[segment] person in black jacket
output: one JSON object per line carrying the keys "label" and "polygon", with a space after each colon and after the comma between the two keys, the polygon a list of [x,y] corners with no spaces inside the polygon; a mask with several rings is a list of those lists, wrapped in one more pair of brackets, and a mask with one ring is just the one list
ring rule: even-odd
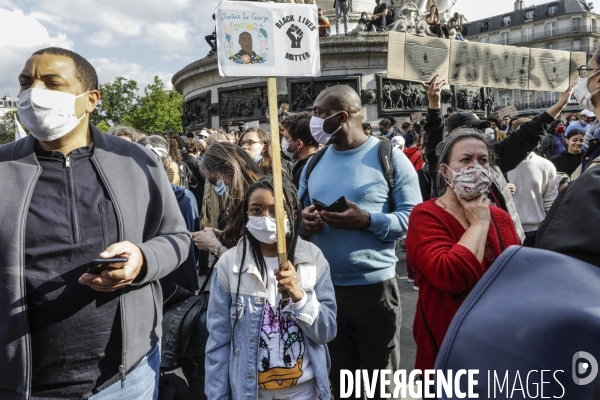
{"label": "person in black jacket", "polygon": [[[494,204],[508,212],[512,218],[520,238],[524,240],[524,233],[507,183],[504,174],[513,169],[526,158],[528,154],[536,148],[541,138],[545,133],[543,125],[552,123],[558,117],[572,95],[573,87],[571,86],[565,92],[561,92],[557,103],[545,112],[535,117],[530,121],[522,124],[503,141],[493,143],[492,146],[497,156],[497,163],[491,169],[493,180],[490,190],[489,198]],[[422,83],[428,97],[429,105],[426,123],[424,127],[427,135],[426,143],[428,166],[431,177],[435,180],[439,171],[438,158],[436,148],[443,140],[445,118],[442,116],[440,95],[442,87],[446,84],[445,80],[440,81],[436,74],[430,85]],[[449,118],[448,127],[450,134],[454,129],[465,126],[469,127],[484,128],[488,121],[480,121],[473,113],[455,113]],[[432,197],[438,197],[437,193],[432,193]],[[443,188],[437,188],[438,192]]]}
{"label": "person in black jacket", "polygon": [[567,141],[568,149],[553,157],[550,160],[556,167],[557,172],[563,172],[570,176],[578,168],[581,163],[583,155],[582,148],[584,144],[584,138],[585,134],[582,130],[574,129],[567,134]]}
{"label": "person in black jacket", "polygon": [[190,187],[190,191],[195,195],[199,211],[202,207],[202,200],[204,195],[205,179],[201,171],[201,162],[198,158],[202,149],[202,145],[197,141],[188,142],[185,147],[187,153],[183,156],[182,161],[191,171],[197,183],[196,187]]}
{"label": "person in black jacket", "polygon": [[305,165],[313,154],[317,152],[319,148],[319,144],[312,135],[310,129],[310,121],[313,113],[308,112],[300,112],[288,116],[283,119],[281,123],[284,129],[281,147],[284,154],[291,158],[294,163],[292,169],[292,181],[295,187],[299,189],[300,178]]}

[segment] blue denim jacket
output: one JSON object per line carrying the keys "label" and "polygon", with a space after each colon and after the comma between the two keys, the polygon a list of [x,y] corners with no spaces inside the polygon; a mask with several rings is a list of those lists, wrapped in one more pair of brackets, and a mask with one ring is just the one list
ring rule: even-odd
{"label": "blue denim jacket", "polygon": [[[218,262],[213,273],[207,315],[207,323],[209,338],[206,347],[206,385],[205,392],[209,400],[255,400],[258,395],[258,361],[260,333],[267,296],[267,290],[249,250],[242,268],[238,302],[234,306],[243,249],[241,239],[237,246],[227,251]],[[328,379],[330,360],[327,345],[336,335],[336,307],[334,290],[330,277],[329,265],[320,250],[313,244],[299,239],[296,248],[294,262],[298,272],[299,282],[307,297],[306,304],[297,310],[288,304],[281,313],[286,317],[294,319],[307,338],[306,348],[315,376],[319,399],[328,400],[331,396]],[[232,331],[237,312],[238,320],[234,331]]]}

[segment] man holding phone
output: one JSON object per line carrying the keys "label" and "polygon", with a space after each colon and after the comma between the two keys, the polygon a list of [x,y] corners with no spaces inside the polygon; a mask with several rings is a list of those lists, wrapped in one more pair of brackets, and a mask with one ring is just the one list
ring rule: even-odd
{"label": "man holding phone", "polygon": [[[332,362],[330,377],[335,399],[340,397],[340,370],[400,370],[400,345],[399,340],[401,321],[400,299],[395,276],[395,241],[405,235],[411,210],[421,199],[417,175],[409,160],[397,149],[392,150],[395,186],[391,195],[378,154],[380,140],[364,135],[362,129],[361,100],[357,93],[349,86],[339,85],[323,90],[314,103],[314,111],[310,126],[312,135],[322,144],[329,144],[321,155],[307,180],[308,163],[304,170],[300,182],[299,197],[303,199],[302,224],[311,241],[321,249],[330,265],[338,309],[336,338],[328,344]],[[393,393],[393,383],[386,388],[388,393]],[[377,397],[382,392],[376,388]]]}
{"label": "man holding phone", "polygon": [[91,64],[78,54],[57,47],[36,51],[27,61],[19,77],[21,89],[18,106],[19,117],[31,132],[26,138],[0,147],[0,185],[3,189],[0,204],[0,319],[4,324],[0,332],[0,396],[3,400],[48,398],[139,399],[156,399],[158,392],[162,306],[162,296],[158,279],[170,273],[188,256],[190,237],[160,160],[148,149],[115,136],[104,135],[88,121],[100,98],[97,75]]}

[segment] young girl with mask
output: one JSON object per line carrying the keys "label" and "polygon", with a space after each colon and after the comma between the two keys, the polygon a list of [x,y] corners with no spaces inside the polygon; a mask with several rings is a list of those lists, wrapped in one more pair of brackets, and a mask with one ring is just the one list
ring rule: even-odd
{"label": "young girl with mask", "polygon": [[432,199],[418,205],[411,212],[406,240],[407,260],[415,271],[415,283],[419,288],[419,297],[413,329],[414,338],[417,344],[416,369],[430,369],[434,367],[436,357],[452,318],[470,291],[504,249],[512,245],[520,245],[520,240],[508,212],[489,204],[487,193],[491,183],[490,166],[494,161],[494,154],[491,146],[478,131],[471,128],[458,128],[440,145],[438,167],[438,186],[441,191],[446,187],[445,193],[439,199]]}
{"label": "young girl with mask", "polygon": [[[283,180],[287,255],[289,260],[279,266],[272,177],[267,176],[250,186],[244,198],[244,234],[237,246],[227,251],[218,262],[211,278],[211,293],[207,315],[207,324],[210,334],[206,347],[206,391],[208,399],[282,399],[309,400],[330,398],[328,375],[330,363],[326,344],[336,336],[336,303],[327,261],[316,246],[299,238],[300,218],[301,209],[295,189],[287,179]],[[287,293],[288,297],[283,299],[282,293]]]}

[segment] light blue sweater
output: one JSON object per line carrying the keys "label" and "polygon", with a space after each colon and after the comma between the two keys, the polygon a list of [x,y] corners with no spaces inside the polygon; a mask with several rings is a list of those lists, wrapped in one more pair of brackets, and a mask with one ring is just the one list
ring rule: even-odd
{"label": "light blue sweater", "polygon": [[[310,175],[309,194],[303,203],[304,208],[312,203],[312,198],[316,198],[328,205],[343,195],[346,199],[355,203],[362,209],[371,214],[371,227],[365,231],[358,229],[336,229],[326,225],[324,231],[311,236],[311,241],[320,248],[330,265],[333,285],[345,286],[364,285],[381,282],[394,277],[397,259],[395,255],[395,241],[406,234],[409,215],[414,206],[422,201],[420,193],[417,175],[413,166],[405,155],[398,149],[393,149],[393,157],[396,185],[393,193],[395,210],[391,211],[388,196],[388,185],[383,174],[378,155],[379,140],[371,137],[358,148],[347,151],[338,151],[331,145],[318,162]],[[300,199],[306,190],[306,166],[301,176],[299,193]]]}

